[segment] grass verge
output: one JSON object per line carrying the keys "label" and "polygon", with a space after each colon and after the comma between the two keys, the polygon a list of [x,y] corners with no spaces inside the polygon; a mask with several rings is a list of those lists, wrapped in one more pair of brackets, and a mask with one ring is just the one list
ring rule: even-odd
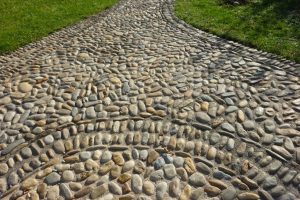
{"label": "grass verge", "polygon": [[42,38],[50,33],[60,29],[84,18],[87,16],[95,14],[108,8],[114,4],[119,0],[6,0],[0,1],[0,54],[6,53],[14,50],[21,46]]}
{"label": "grass verge", "polygon": [[300,5],[299,0],[255,0],[248,4],[240,5],[229,5],[222,2],[222,0],[176,0],[175,9],[176,15],[180,18],[193,26],[198,28],[228,39],[240,42],[246,45],[250,46],[269,52],[277,54],[300,63]]}

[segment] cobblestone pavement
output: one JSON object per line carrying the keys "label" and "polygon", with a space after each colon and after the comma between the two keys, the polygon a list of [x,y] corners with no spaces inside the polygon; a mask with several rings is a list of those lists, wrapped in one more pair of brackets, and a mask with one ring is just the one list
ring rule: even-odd
{"label": "cobblestone pavement", "polygon": [[245,200],[266,199],[291,200],[299,197],[300,169],[300,94],[299,65],[276,57],[214,36],[192,28],[172,16],[172,1],[158,0],[124,0],[107,12],[55,33],[39,42],[27,46],[11,54],[0,57],[1,80],[0,89],[0,199],[99,199],[220,199],[227,200],[236,199]]}

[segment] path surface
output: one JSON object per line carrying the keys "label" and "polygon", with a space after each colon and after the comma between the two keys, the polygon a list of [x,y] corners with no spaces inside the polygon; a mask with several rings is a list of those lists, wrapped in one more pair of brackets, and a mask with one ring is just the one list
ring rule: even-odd
{"label": "path surface", "polygon": [[39,42],[27,46],[9,55],[0,57],[1,80],[0,91],[0,199],[141,199],[218,199],[229,200],[237,198],[241,200],[258,199],[279,199],[286,200],[299,198],[300,168],[300,95],[299,66],[288,61],[278,61],[274,56],[227,41],[194,29],[176,20],[171,13],[171,2],[163,0],[125,0],[106,13],[86,20],[76,25],[55,33]]}

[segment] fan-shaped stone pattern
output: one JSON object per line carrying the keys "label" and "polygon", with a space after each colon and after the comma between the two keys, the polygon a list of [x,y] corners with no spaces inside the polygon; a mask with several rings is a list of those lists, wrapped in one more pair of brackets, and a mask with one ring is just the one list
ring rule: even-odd
{"label": "fan-shaped stone pattern", "polygon": [[280,61],[273,56],[216,37],[188,26],[173,16],[171,1],[157,0],[125,0],[103,15],[96,16],[58,32],[34,44],[29,45],[11,54],[0,57],[1,68],[0,105],[0,149],[1,153],[0,172],[0,199],[202,199],[295,199],[299,197],[300,131],[299,113],[300,109],[300,90],[298,66],[290,61]]}

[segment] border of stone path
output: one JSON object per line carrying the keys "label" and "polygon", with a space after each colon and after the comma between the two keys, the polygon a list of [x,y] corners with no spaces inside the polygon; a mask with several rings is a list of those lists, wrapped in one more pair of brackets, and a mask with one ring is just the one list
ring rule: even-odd
{"label": "border of stone path", "polygon": [[[64,41],[60,42],[53,39],[58,35],[64,34],[70,36],[74,34],[71,32],[73,28],[80,30],[79,32],[83,32],[88,31],[88,27],[92,26],[99,21],[99,18],[104,18],[109,13],[113,11],[118,9],[126,0],[119,0],[119,2],[114,5],[110,8],[99,13],[91,16],[76,23],[68,26],[58,31],[51,33],[47,36],[44,37],[37,41],[28,44],[23,46],[12,52],[1,55],[0,53],[0,84],[7,77],[9,77],[16,73],[19,73],[20,67],[24,67],[30,63],[21,63],[22,60],[29,56],[33,59],[40,54],[39,47],[46,45],[50,48],[57,46],[57,43],[64,43]],[[16,56],[18,59],[16,60]]]}
{"label": "border of stone path", "polygon": [[[259,60],[258,55],[266,58],[257,62],[261,63],[259,64],[264,64],[271,65],[271,68],[265,66],[265,69],[268,70],[276,69],[285,70],[289,73],[300,77],[300,64],[290,60],[284,58],[278,55],[274,54],[248,47],[237,42],[222,38],[196,28],[188,24],[174,15],[174,4],[175,0],[167,0],[162,4],[161,11],[162,9],[162,14],[169,23],[174,25],[179,29],[194,37],[214,43],[218,44],[220,43],[224,43],[224,45],[231,45],[227,48],[231,51],[236,52],[236,54],[242,53],[243,55],[248,54],[248,57],[252,57],[254,61],[255,60]],[[264,68],[264,66],[260,67]]]}

